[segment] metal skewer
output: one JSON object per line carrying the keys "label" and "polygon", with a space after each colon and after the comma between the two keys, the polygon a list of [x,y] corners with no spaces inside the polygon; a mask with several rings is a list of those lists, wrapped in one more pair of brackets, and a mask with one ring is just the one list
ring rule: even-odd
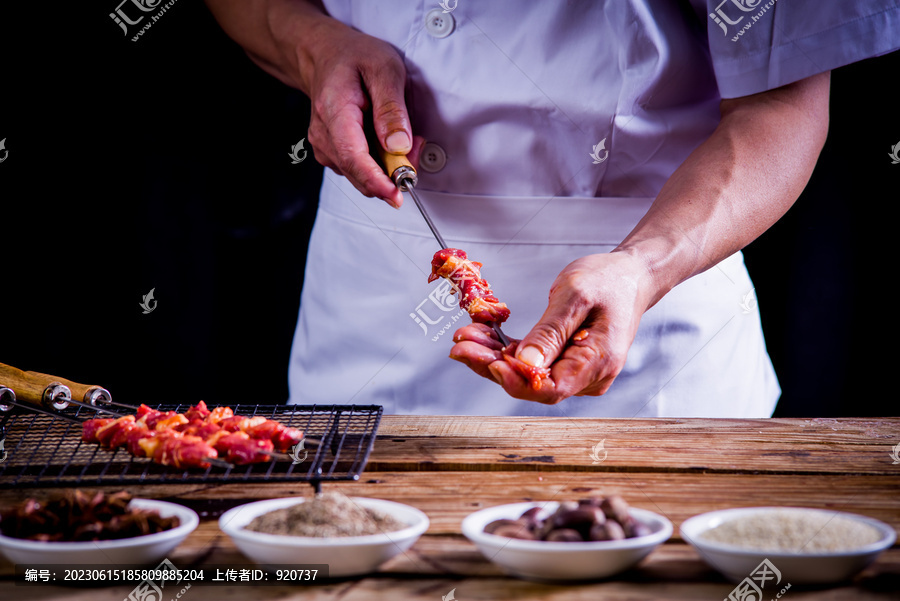
{"label": "metal skewer", "polygon": [[393,178],[395,183],[401,191],[404,191],[409,193],[422,216],[442,249],[446,249],[448,247],[421,201],[415,189],[417,182],[417,175],[415,170],[410,166],[402,166],[394,172]]}
{"label": "metal skewer", "polygon": [[100,412],[106,413],[120,418],[122,414],[98,405],[73,399],[71,391],[67,386],[58,383],[54,383],[45,388],[43,403],[57,410],[62,410],[66,408],[71,404]]}
{"label": "metal skewer", "polygon": [[496,333],[504,348],[510,345],[511,341],[508,338],[502,331],[499,325],[495,322],[491,322],[491,326],[494,332]]}
{"label": "metal skewer", "polygon": [[[401,191],[408,192],[432,233],[442,249],[448,249],[447,245],[418,196],[414,188],[417,183],[417,172],[404,156],[381,153],[389,175],[395,184]],[[510,345],[510,340],[502,331],[499,324],[491,321],[489,324],[505,348]],[[392,164],[397,166],[391,170]]]}

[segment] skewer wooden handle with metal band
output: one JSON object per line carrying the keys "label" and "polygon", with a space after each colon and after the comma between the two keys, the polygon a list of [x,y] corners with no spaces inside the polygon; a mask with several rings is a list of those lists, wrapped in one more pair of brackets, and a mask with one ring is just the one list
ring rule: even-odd
{"label": "skewer wooden handle with metal band", "polygon": [[406,191],[406,186],[403,180],[407,179],[411,180],[413,187],[417,182],[417,172],[409,160],[406,155],[391,154],[380,148],[380,155],[381,161],[385,168],[387,174],[402,191]]}
{"label": "skewer wooden handle with metal band", "polygon": [[96,405],[96,402],[111,401],[111,395],[106,389],[98,385],[85,385],[51,375],[45,374],[38,372],[28,371],[27,374],[47,383],[55,382],[63,385],[69,388],[73,399],[82,401],[91,405]]}
{"label": "skewer wooden handle with metal band", "polygon": [[58,379],[49,380],[37,376],[32,372],[25,372],[17,368],[0,363],[0,383],[14,391],[17,401],[32,404],[42,408],[63,409],[69,404],[64,399],[71,399],[71,390]]}
{"label": "skewer wooden handle with metal band", "polygon": [[[5,372],[10,374],[14,377],[30,382],[36,386],[42,383],[45,387],[51,384],[58,384],[68,388],[72,399],[80,400],[93,406],[98,402],[111,401],[111,395],[106,389],[98,385],[85,385],[51,375],[32,371],[24,372],[16,368],[0,363],[0,383]],[[15,386],[6,385],[15,390]]]}

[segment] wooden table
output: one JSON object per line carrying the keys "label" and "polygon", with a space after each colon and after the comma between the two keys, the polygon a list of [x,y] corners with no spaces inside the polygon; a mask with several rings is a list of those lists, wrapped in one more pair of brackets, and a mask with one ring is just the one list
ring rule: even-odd
{"label": "wooden table", "polygon": [[[382,599],[439,601],[453,588],[458,601],[481,600],[722,600],[735,588],[710,567],[678,536],[678,527],[689,516],[722,508],[765,505],[803,506],[857,512],[885,521],[900,531],[900,464],[894,464],[890,452],[900,441],[900,419],[779,419],[757,420],[690,419],[600,419],[385,416],[367,469],[360,481],[324,485],[350,495],[383,498],[417,506],[431,517],[430,529],[412,548],[368,577],[293,588],[268,586],[192,587],[179,601],[247,599],[362,600]],[[675,524],[675,535],[634,569],[606,581],[565,585],[539,584],[504,576],[460,534],[460,520],[479,508],[517,501],[576,499],[590,494],[620,493],[633,505],[665,515]],[[257,499],[311,494],[308,484],[269,483],[260,485],[147,485],[133,491],[141,496],[176,500],[205,512]],[[828,588],[792,587],[783,597],[786,601],[900,599],[900,548],[896,545],[851,582]],[[249,564],[217,527],[214,517],[206,516],[197,530],[168,557],[180,568],[202,565]],[[107,600],[123,600],[132,587],[82,589],[47,586],[14,586],[10,562],[0,562],[0,599]],[[41,489],[0,490],[1,503],[50,492]],[[606,458],[595,464],[590,449],[603,440]]]}

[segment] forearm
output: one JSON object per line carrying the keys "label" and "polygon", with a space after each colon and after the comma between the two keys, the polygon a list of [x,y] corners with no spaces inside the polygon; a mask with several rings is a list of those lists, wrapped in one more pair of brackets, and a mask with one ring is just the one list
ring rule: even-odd
{"label": "forearm", "polygon": [[311,71],[311,48],[326,39],[329,34],[329,28],[346,26],[326,15],[320,3],[315,0],[205,0],[209,9],[227,35],[240,45],[258,66],[284,83],[309,94],[310,84],[308,75]]}
{"label": "forearm", "polygon": [[750,97],[722,102],[722,120],[710,138],[695,150],[666,183],[646,215],[615,251],[629,253],[644,264],[648,273],[647,306],[652,306],[678,283],[713,266],[748,244],[776,222],[793,204],[809,180],[827,134],[829,74],[825,73],[788,86]]}

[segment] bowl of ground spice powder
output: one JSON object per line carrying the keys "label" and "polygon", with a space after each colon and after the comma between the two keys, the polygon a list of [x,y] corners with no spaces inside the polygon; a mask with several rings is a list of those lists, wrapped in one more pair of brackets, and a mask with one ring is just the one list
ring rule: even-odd
{"label": "bowl of ground spice powder", "polygon": [[374,572],[381,564],[409,548],[429,527],[428,517],[418,509],[391,501],[346,496],[337,492],[326,492],[309,498],[281,498],[254,502],[233,508],[220,517],[219,526],[232,540],[241,552],[255,562],[272,570],[281,569],[288,565],[328,565],[328,577],[343,577]]}
{"label": "bowl of ground spice powder", "polygon": [[844,512],[796,507],[756,507],[714,511],[689,518],[681,526],[680,531],[683,539],[692,545],[706,562],[734,582],[741,582],[748,578],[757,583],[761,580],[776,591],[790,584],[825,584],[846,581],[861,571],[896,541],[896,533],[890,525],[869,517]]}

